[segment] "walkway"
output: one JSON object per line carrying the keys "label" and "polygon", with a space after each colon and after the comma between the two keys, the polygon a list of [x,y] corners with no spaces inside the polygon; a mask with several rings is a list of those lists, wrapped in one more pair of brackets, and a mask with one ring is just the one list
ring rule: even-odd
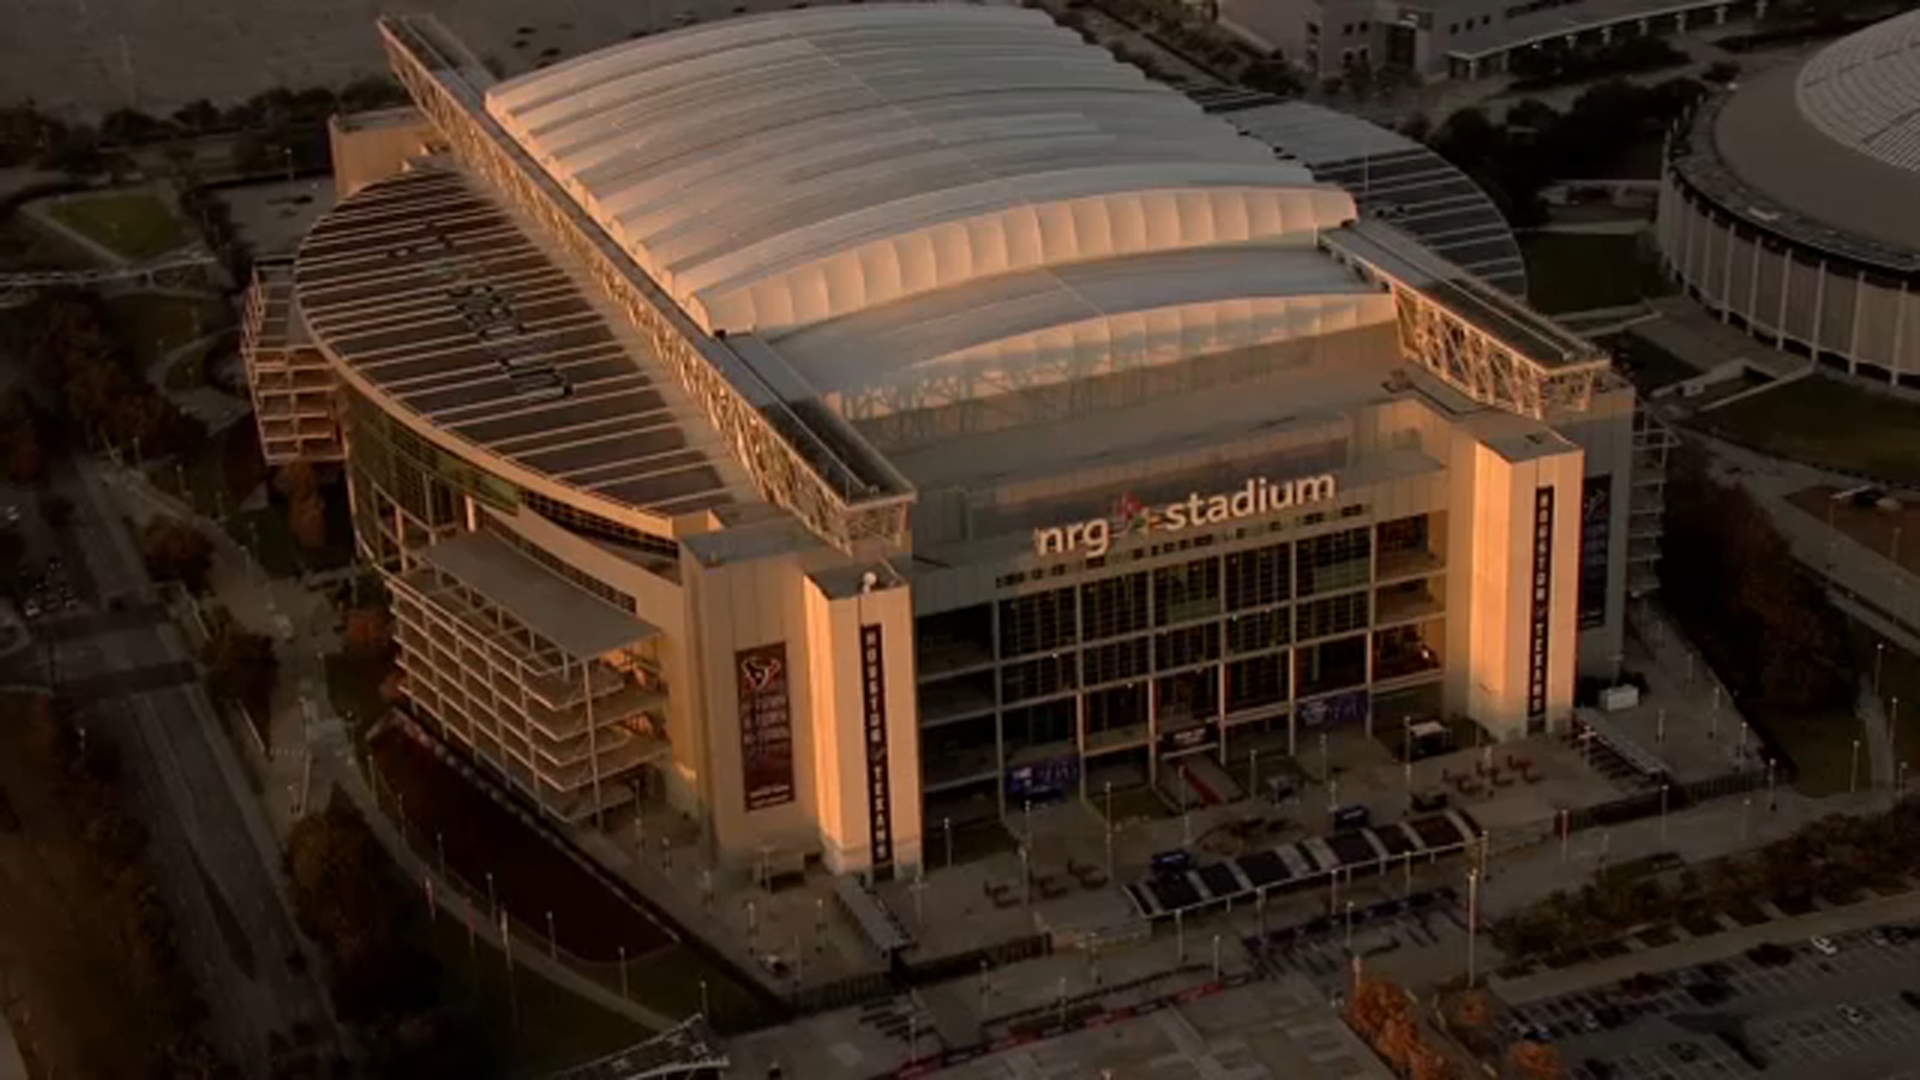
{"label": "walkway", "polygon": [[[338,648],[328,604],[301,582],[271,579],[215,522],[197,516],[190,506],[158,491],[136,474],[115,472],[112,485],[122,508],[141,518],[161,513],[192,521],[214,537],[213,601],[228,607],[242,626],[280,640],[281,688],[269,731],[273,753],[264,761],[255,753],[250,767],[267,771],[262,798],[279,843],[305,807],[323,805],[333,790],[343,792],[361,812],[378,839],[412,882],[434,881],[433,898],[449,917],[465,920],[469,912],[461,892],[413,854],[381,810],[353,752],[346,722],[333,711],[325,689],[324,655]],[[679,1021],[625,999],[528,944],[513,952],[517,963],[597,1006],[654,1029],[666,1029]],[[490,947],[503,948],[500,927],[488,919],[474,930]],[[338,581],[339,573],[321,576]]]}

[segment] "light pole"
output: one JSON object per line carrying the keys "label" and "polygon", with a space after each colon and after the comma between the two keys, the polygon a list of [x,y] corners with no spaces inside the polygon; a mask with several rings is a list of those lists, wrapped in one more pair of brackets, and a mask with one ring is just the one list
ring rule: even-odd
{"label": "light pole", "polygon": [[1477,869],[1469,869],[1468,874],[1469,897],[1467,962],[1467,983],[1470,988],[1476,983],[1476,955],[1479,896],[1479,873]]}
{"label": "light pole", "polygon": [[1665,717],[1667,711],[1663,708],[1657,709],[1656,730],[1656,741],[1657,745],[1664,745]]}
{"label": "light pole", "polygon": [[1019,850],[1023,891],[1023,906],[1031,909],[1032,877],[1030,866],[1031,857],[1027,847],[1023,844]]}
{"label": "light pole", "polygon": [[623,1000],[629,1000],[629,993],[628,976],[625,944],[620,944],[618,950],[621,990]]}
{"label": "light pole", "polygon": [[1212,936],[1211,943],[1211,961],[1212,977],[1214,982],[1219,982],[1221,977],[1222,958],[1221,953],[1221,935],[1217,933]]}
{"label": "light pole", "polygon": [[1743,796],[1740,838],[1743,843],[1747,840],[1750,829],[1750,820],[1752,801],[1750,793]]}
{"label": "light pole", "polygon": [[1766,779],[1769,811],[1777,810],[1777,802],[1775,786],[1775,761],[1769,757],[1766,764]]}
{"label": "light pole", "polygon": [[1720,685],[1716,682],[1712,688],[1712,704],[1710,716],[1709,740],[1717,739],[1717,729],[1720,710]]}
{"label": "light pole", "polygon": [[1176,780],[1181,796],[1181,816],[1183,847],[1191,847],[1193,840],[1190,813],[1190,801],[1188,793],[1188,784],[1184,773],[1176,771]]}
{"label": "light pole", "polygon": [[1875,653],[1873,677],[1873,693],[1876,698],[1880,697],[1881,677],[1885,641],[1877,641],[1875,645]]}
{"label": "light pole", "polygon": [[698,982],[700,1009],[700,1014],[703,1018],[709,1015],[709,994],[707,981],[703,978]]}
{"label": "light pole", "polygon": [[1026,845],[1031,846],[1033,841],[1032,818],[1032,802],[1030,798],[1023,800],[1023,834]]}
{"label": "light pole", "polygon": [[487,871],[485,875],[490,908],[490,918],[497,920],[501,917],[495,889],[494,873]]}
{"label": "light pole", "polygon": [[1319,736],[1319,748],[1322,761],[1322,774],[1323,782],[1331,780],[1328,737],[1327,733],[1323,731]]}
{"label": "light pole", "polygon": [[1345,948],[1350,956],[1353,951],[1353,915],[1355,907],[1354,902],[1350,899],[1345,902]]}
{"label": "light pole", "polygon": [[1660,817],[1659,821],[1661,842],[1666,844],[1668,833],[1669,784],[1663,782],[1660,788]]}
{"label": "light pole", "polygon": [[1255,747],[1249,750],[1249,780],[1248,787],[1249,793],[1258,798],[1259,789],[1258,780],[1258,766],[1259,748]]}
{"label": "light pole", "polygon": [[549,910],[544,913],[548,933],[550,960],[557,962],[557,935],[555,931],[555,920],[553,911]]}
{"label": "light pole", "polygon": [[1184,909],[1177,909],[1175,913],[1176,941],[1176,948],[1177,962],[1184,963],[1185,958],[1184,937]]}
{"label": "light pole", "polygon": [[1908,770],[1908,763],[1904,761],[1898,762],[1896,777],[1896,792],[1902,792],[1904,789],[1904,778]]}
{"label": "light pole", "polygon": [[943,817],[942,821],[945,867],[949,869],[953,866],[953,851],[952,822],[950,817]]}
{"label": "light pole", "polygon": [[1850,758],[1849,789],[1850,794],[1857,793],[1859,755],[1861,747],[1861,740],[1857,738],[1852,741]]}

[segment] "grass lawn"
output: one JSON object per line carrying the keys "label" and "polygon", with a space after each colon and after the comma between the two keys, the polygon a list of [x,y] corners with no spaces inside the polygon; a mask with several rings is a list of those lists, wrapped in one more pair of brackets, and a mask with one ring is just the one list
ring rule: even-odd
{"label": "grass lawn", "polygon": [[187,242],[187,234],[171,210],[159,198],[144,192],[125,192],[58,199],[48,207],[52,216],[67,226],[131,260],[147,260],[174,250]]}
{"label": "grass lawn", "polygon": [[[1863,789],[1871,782],[1871,765],[1860,722],[1848,709],[1815,716],[1771,717],[1763,713],[1752,718],[1757,725],[1766,727],[1793,759],[1800,771],[1796,787],[1804,794],[1818,796],[1846,792],[1853,779],[1853,740],[1861,737],[1858,782]],[[1885,641],[1865,625],[1850,621],[1848,631],[1858,672],[1871,681],[1876,667],[1876,643],[1884,646],[1879,652],[1880,689],[1884,700],[1897,697],[1904,703],[1896,720],[1895,747],[1897,758],[1907,761],[1910,775],[1920,779],[1920,680],[1920,659]]]}
{"label": "grass lawn", "polygon": [[1763,452],[1840,471],[1874,477],[1897,483],[1920,483],[1920,404],[1875,393],[1816,375],[1797,380],[1788,387],[1754,395],[1724,407],[1698,414],[1693,422],[1698,428]]}
{"label": "grass lawn", "polygon": [[[674,942],[667,929],[580,868],[543,837],[403,732],[387,731],[370,745],[376,771],[387,787],[405,799],[406,828],[416,849],[443,855],[449,873],[466,881],[480,883],[491,873],[500,903],[525,927],[539,927],[551,911],[562,950],[585,962],[584,972],[611,989],[619,990],[618,950],[624,945],[629,962],[629,987],[636,1000],[672,1017],[698,1011],[701,981],[705,981],[712,1018],[722,1028],[744,1027],[760,1020],[757,1002],[726,970],[687,947]],[[542,948],[546,944],[528,937],[527,947]]]}
{"label": "grass lawn", "polygon": [[1671,291],[1647,256],[1643,254],[1639,238],[1632,234],[1599,234],[1532,231],[1517,236],[1529,276],[1529,300],[1539,311],[1554,314],[1622,306]]}
{"label": "grass lawn", "polygon": [[653,1032],[587,1001],[520,967],[510,987],[501,952],[476,938],[471,945],[463,921],[443,916],[429,924],[431,950],[443,969],[443,994],[470,1019],[475,1034],[488,1039],[493,1056],[505,1064],[500,1073],[513,1078],[541,1077],[607,1055],[648,1038]]}
{"label": "grass lawn", "polygon": [[[1873,679],[1878,658],[1879,690],[1884,702],[1896,698],[1900,701],[1898,715],[1890,717],[1895,723],[1894,742],[1896,758],[1907,763],[1909,781],[1920,781],[1920,658],[1882,639],[1866,627],[1855,623],[1854,634],[1860,669],[1869,680]],[[1876,655],[1875,644],[1884,645]]]}
{"label": "grass lawn", "polygon": [[133,353],[135,361],[143,371],[171,350],[233,323],[233,314],[227,304],[216,300],[192,300],[179,297],[135,293],[112,297],[106,301],[111,320]]}
{"label": "grass lawn", "polygon": [[55,233],[44,225],[16,212],[0,221],[0,270],[12,271],[85,269],[96,265],[88,252]]}

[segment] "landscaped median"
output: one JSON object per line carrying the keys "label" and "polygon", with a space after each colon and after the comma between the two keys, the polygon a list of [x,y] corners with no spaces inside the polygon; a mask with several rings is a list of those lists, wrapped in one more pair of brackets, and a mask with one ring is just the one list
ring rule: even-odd
{"label": "landscaped median", "polygon": [[1920,798],[1908,798],[1880,815],[1831,815],[1749,854],[1686,867],[1668,853],[1608,867],[1576,891],[1559,891],[1490,927],[1491,940],[1507,961],[1499,975],[1514,979],[1542,969],[1560,969],[1733,929],[1912,890],[1912,870],[1920,861]]}

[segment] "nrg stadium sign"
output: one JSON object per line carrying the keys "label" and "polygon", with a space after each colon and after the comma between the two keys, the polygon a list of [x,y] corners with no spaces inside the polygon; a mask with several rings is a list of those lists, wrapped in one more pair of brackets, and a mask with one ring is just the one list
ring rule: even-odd
{"label": "nrg stadium sign", "polygon": [[1184,500],[1150,507],[1131,495],[1121,497],[1111,518],[1097,518],[1072,524],[1035,529],[1033,534],[1035,553],[1045,558],[1082,550],[1090,558],[1104,557],[1111,548],[1115,536],[1134,533],[1177,532],[1196,526],[1216,524],[1333,499],[1338,491],[1335,478],[1328,473],[1281,482],[1255,477],[1231,494],[1189,494]]}

